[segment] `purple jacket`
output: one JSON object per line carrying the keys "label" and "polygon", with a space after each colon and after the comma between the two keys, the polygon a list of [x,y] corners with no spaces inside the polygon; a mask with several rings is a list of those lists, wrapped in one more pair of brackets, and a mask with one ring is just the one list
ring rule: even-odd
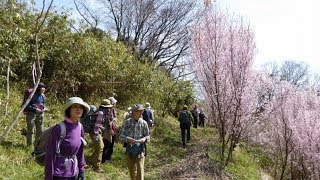
{"label": "purple jacket", "polygon": [[66,126],[66,135],[60,146],[60,152],[59,156],[56,152],[56,148],[58,144],[60,139],[61,127],[57,126],[53,129],[50,141],[49,142],[46,154],[45,167],[45,180],[52,180],[53,176],[64,177],[72,177],[76,176],[80,172],[84,172],[84,167],[85,163],[84,156],[84,146],[81,140],[81,137],[84,137],[84,131],[80,123],[70,123],[65,118],[64,122]]}

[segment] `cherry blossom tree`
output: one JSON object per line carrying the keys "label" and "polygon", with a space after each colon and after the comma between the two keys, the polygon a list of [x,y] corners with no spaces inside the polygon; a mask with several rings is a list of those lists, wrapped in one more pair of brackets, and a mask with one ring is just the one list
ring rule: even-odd
{"label": "cherry blossom tree", "polygon": [[210,112],[210,118],[219,131],[221,147],[221,160],[226,166],[232,157],[232,153],[242,137],[242,133],[247,129],[247,125],[252,124],[251,120],[254,113],[257,109],[257,87],[255,84],[256,77],[252,71],[251,67],[255,53],[255,49],[254,35],[250,27],[242,18],[238,18],[230,15],[226,12],[217,8],[212,11],[206,11],[195,26],[193,30],[192,47],[192,59],[191,64],[198,80],[201,84],[206,103]]}
{"label": "cherry blossom tree", "polygon": [[251,136],[254,140],[255,143],[260,144],[267,153],[269,153],[273,162],[273,167],[274,177],[277,179],[319,179],[319,152],[320,126],[319,115],[320,101],[316,91],[310,90],[302,90],[291,83],[287,81],[277,81],[272,83],[272,98],[270,98],[266,106],[264,107],[265,111],[260,114],[259,118],[262,123],[257,123],[254,129],[259,131],[254,132],[255,136]]}

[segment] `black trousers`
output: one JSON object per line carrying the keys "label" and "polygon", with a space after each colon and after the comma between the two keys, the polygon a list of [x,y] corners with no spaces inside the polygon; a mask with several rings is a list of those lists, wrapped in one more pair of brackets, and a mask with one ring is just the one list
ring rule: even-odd
{"label": "black trousers", "polygon": [[102,163],[103,163],[108,160],[111,160],[111,157],[113,153],[114,144],[116,136],[113,136],[112,138],[112,142],[108,141],[110,140],[104,139],[103,140],[104,146],[103,150],[102,159]]}
{"label": "black trousers", "polygon": [[189,143],[190,139],[190,124],[180,124],[181,134],[183,147],[184,146],[186,145],[185,138],[186,140],[186,133],[187,135],[187,140]]}
{"label": "black trousers", "polygon": [[198,124],[198,118],[194,118],[194,125],[193,123],[194,128],[197,128]]}
{"label": "black trousers", "polygon": [[200,127],[204,127],[204,118],[202,119],[201,117],[199,120],[199,125]]}

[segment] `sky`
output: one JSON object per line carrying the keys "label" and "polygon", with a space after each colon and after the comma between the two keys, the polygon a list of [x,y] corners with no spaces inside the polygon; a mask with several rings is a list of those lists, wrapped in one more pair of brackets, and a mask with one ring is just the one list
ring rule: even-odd
{"label": "sky", "polygon": [[[234,13],[245,18],[249,21],[252,28],[255,34],[257,49],[257,54],[253,65],[258,68],[263,64],[274,61],[279,62],[289,60],[300,62],[304,62],[310,65],[310,69],[315,72],[320,72],[320,18],[320,9],[320,0],[211,0],[212,3],[217,2],[222,7],[228,9],[230,13]],[[60,2],[58,4],[69,8],[73,6],[73,0],[58,1]],[[87,0],[91,4],[94,0]],[[57,5],[57,1],[53,2]]]}
{"label": "sky", "polygon": [[310,65],[310,69],[315,72],[320,72],[320,18],[320,0],[216,0],[221,6],[229,9],[229,12],[233,12],[247,19],[250,23],[255,34],[257,49],[258,51],[254,63],[257,68],[262,64],[273,61],[279,62],[289,60],[300,62],[302,61]]}

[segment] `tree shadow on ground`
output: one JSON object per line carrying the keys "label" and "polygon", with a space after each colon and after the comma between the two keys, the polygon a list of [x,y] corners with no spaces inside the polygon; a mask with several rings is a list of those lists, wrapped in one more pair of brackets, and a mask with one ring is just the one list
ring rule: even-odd
{"label": "tree shadow on ground", "polygon": [[11,148],[24,149],[26,148],[26,145],[20,143],[16,144],[10,141],[2,141],[0,145],[5,148],[8,149],[10,148],[11,150]]}

